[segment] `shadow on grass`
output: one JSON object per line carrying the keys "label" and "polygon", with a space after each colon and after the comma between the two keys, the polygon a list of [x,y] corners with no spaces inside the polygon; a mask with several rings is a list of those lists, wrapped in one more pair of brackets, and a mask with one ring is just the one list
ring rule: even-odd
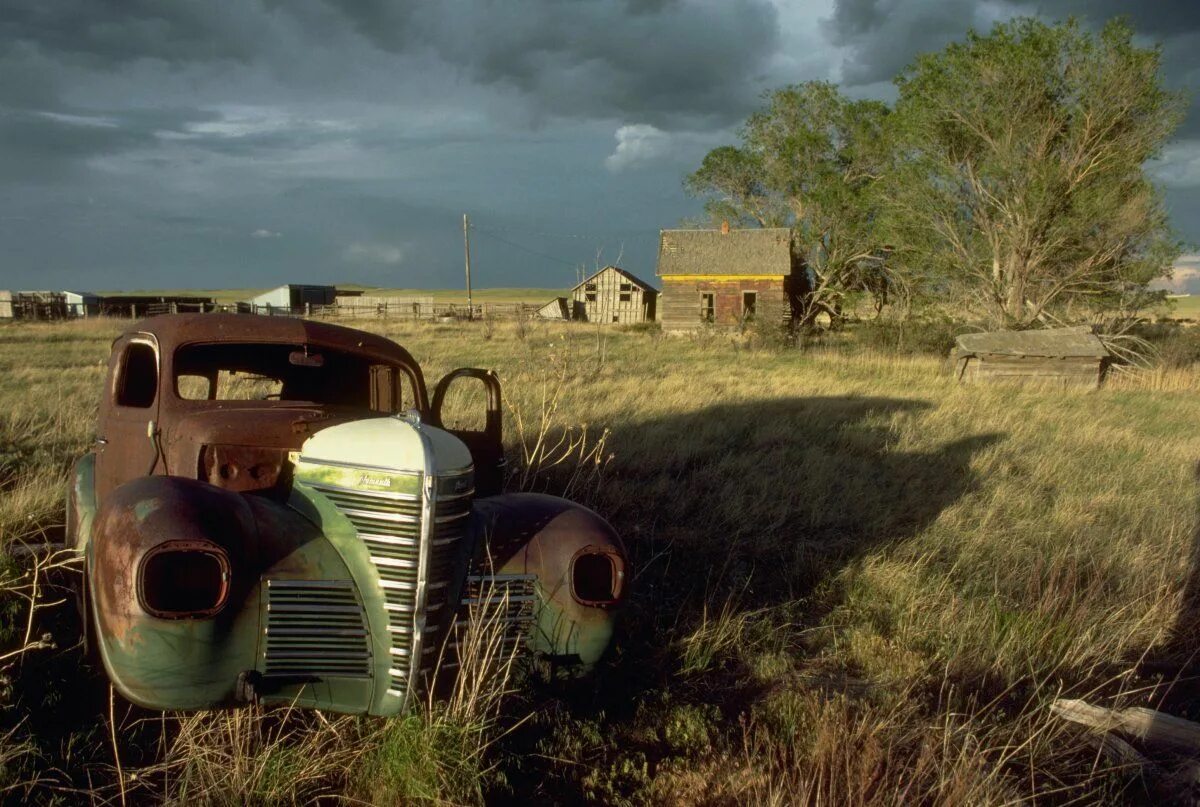
{"label": "shadow on grass", "polygon": [[1180,602],[1180,608],[1170,632],[1163,642],[1149,651],[1139,665],[1139,671],[1147,679],[1153,705],[1175,715],[1200,721],[1200,460],[1193,469],[1197,492],[1197,514],[1190,554],[1188,561],[1189,569]]}
{"label": "shadow on grass", "polygon": [[[975,454],[1001,439],[1001,434],[984,434],[948,442],[929,452],[901,449],[901,424],[931,407],[928,402],[874,397],[809,397],[724,405],[639,423],[614,425],[610,444],[614,455],[597,507],[623,535],[633,558],[635,578],[611,659],[586,691],[544,687],[535,710],[545,717],[511,739],[513,755],[537,760],[538,734],[545,734],[547,720],[560,726],[599,715],[606,725],[630,721],[647,702],[682,698],[698,704],[715,704],[732,721],[762,694],[743,669],[714,669],[700,676],[680,676],[679,640],[730,602],[736,611],[788,606],[787,620],[797,627],[816,624],[841,598],[833,581],[839,571],[867,555],[900,544],[925,529],[939,514],[978,486],[970,465]],[[565,772],[551,763],[525,762],[513,792],[556,800],[578,798],[578,791],[556,790],[548,783]],[[654,748],[646,747],[645,756],[653,765]]]}

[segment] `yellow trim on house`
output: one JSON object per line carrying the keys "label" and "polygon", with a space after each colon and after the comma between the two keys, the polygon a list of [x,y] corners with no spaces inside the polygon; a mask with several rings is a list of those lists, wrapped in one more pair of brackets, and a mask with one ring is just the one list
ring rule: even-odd
{"label": "yellow trim on house", "polygon": [[687,281],[697,281],[702,280],[722,282],[732,282],[750,280],[782,280],[787,276],[779,274],[672,274],[659,276],[664,281],[672,280]]}

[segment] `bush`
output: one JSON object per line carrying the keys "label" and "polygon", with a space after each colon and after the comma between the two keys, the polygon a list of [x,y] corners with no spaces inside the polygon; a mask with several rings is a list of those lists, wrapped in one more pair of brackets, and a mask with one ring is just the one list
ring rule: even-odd
{"label": "bush", "polygon": [[1159,361],[1162,365],[1171,368],[1184,368],[1200,363],[1200,328],[1162,323],[1145,329],[1139,335],[1157,349]]}
{"label": "bush", "polygon": [[880,319],[864,321],[852,326],[853,342],[863,347],[905,354],[923,354],[944,357],[953,349],[956,336],[972,329],[968,326],[946,318],[903,321]]}

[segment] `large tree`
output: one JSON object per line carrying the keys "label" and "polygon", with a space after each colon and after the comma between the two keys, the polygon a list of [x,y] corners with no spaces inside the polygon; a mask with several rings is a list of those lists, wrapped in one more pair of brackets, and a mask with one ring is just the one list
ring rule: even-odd
{"label": "large tree", "polygon": [[881,298],[887,286],[880,279],[885,267],[884,254],[874,230],[880,200],[876,189],[888,154],[885,122],[888,111],[884,104],[872,101],[852,101],[840,94],[834,85],[824,82],[808,82],[769,93],[766,107],[749,118],[741,131],[741,147],[723,146],[708,153],[699,169],[684,181],[691,193],[706,197],[706,210],[714,220],[727,219],[746,226],[793,226],[812,281],[812,291],[803,301],[802,319],[809,321],[822,309],[837,319],[847,292],[869,290]]}
{"label": "large tree", "polygon": [[1032,19],[1019,19],[996,26],[988,36],[969,33],[965,42],[922,56],[896,80],[900,94],[891,121],[896,143],[886,182],[888,241],[896,245],[895,258],[913,275],[925,276],[938,294],[954,298],[997,322],[1018,327],[1087,309],[1117,306],[1141,295],[1149,281],[1166,273],[1179,248],[1171,236],[1162,199],[1143,171],[1181,120],[1185,99],[1162,88],[1159,49],[1135,47],[1128,25],[1114,21],[1094,35],[1072,21],[1054,26]]}

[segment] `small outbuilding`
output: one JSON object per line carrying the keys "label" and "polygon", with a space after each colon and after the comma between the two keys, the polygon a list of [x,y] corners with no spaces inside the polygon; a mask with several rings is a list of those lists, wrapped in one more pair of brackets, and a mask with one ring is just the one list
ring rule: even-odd
{"label": "small outbuilding", "polygon": [[566,297],[556,297],[535,310],[534,315],[537,319],[558,320],[569,320],[571,316],[569,302]]}
{"label": "small outbuilding", "polygon": [[606,323],[630,323],[651,322],[655,320],[658,291],[654,287],[627,271],[615,266],[606,266],[572,289],[570,295],[570,318],[579,321]]}
{"label": "small outbuilding", "polygon": [[335,286],[304,284],[287,284],[270,290],[238,304],[239,311],[259,313],[305,314],[313,307],[335,305],[338,292]]}
{"label": "small outbuilding", "polygon": [[1095,387],[1101,384],[1112,358],[1111,354],[1089,326],[1023,331],[1006,331],[966,334],[957,337],[953,357],[957,379],[968,382],[1023,381],[1037,380]]}
{"label": "small outbuilding", "polygon": [[101,306],[101,297],[94,293],[68,290],[63,292],[67,309],[67,315],[71,317],[87,317],[99,315]]}

